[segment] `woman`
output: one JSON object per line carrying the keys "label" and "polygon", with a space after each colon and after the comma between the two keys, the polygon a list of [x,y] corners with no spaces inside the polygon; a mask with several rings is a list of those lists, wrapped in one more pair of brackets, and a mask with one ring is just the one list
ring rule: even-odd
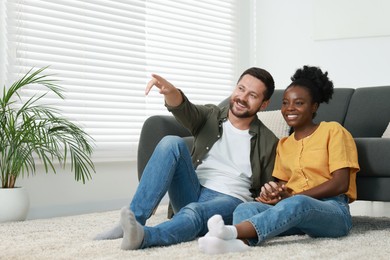
{"label": "woman", "polygon": [[312,237],[340,237],[348,234],[352,226],[351,217],[348,204],[356,199],[356,174],[359,170],[356,145],[350,133],[337,122],[322,122],[318,124],[314,123],[313,119],[320,104],[331,99],[333,92],[333,83],[329,80],[327,72],[323,73],[321,69],[317,67],[304,66],[302,69],[298,69],[292,78],[292,82],[286,89],[284,93],[281,111],[285,120],[294,131],[289,137],[282,138],[279,142],[273,175],[277,181],[268,183],[262,187],[261,192],[255,202],[249,202],[239,205],[234,212],[233,226],[225,225],[220,215],[215,215],[209,219],[208,224],[209,232],[203,237],[198,240],[200,251],[211,254],[242,251],[248,250],[250,246],[255,246],[272,237],[286,235],[306,234]]}

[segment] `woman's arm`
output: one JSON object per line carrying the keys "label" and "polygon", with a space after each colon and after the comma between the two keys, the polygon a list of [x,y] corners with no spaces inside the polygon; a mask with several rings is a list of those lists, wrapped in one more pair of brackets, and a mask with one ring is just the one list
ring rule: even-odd
{"label": "woman's arm", "polygon": [[[332,173],[332,179],[329,180],[317,186],[305,191],[296,194],[300,194],[305,195],[318,199],[337,196],[343,194],[347,192],[349,187],[350,175],[349,177],[350,168],[343,168],[337,170]],[[293,194],[285,187],[286,182],[282,181],[272,182],[266,184],[262,187],[260,195],[255,200],[263,203],[270,204],[274,205],[281,200],[292,196]]]}
{"label": "woman's arm", "polygon": [[317,186],[305,191],[298,193],[305,195],[315,198],[319,199],[336,196],[347,192],[349,187],[350,175],[350,168],[343,168],[337,170],[332,173],[332,179],[329,180]]}

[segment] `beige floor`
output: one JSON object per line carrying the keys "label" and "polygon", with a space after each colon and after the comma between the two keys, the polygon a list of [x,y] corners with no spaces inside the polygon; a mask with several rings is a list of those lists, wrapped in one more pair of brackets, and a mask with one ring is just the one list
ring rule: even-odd
{"label": "beige floor", "polygon": [[390,202],[381,202],[361,201],[356,201],[351,204],[350,205],[351,214],[357,216],[359,215],[363,216],[384,217],[390,217]]}

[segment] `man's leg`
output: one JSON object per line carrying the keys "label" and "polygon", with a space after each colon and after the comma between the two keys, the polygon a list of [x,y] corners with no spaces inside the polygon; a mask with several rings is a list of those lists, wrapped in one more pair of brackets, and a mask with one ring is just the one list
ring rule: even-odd
{"label": "man's leg", "polygon": [[153,227],[144,227],[144,239],[140,248],[145,248],[155,246],[166,246],[183,242],[190,241],[201,235],[203,235],[208,231],[207,226],[207,220],[212,216],[216,214],[222,215],[227,223],[231,223],[233,210],[243,201],[238,199],[206,188],[202,188],[201,195],[198,202],[191,203],[184,207],[174,215],[172,219]]}
{"label": "man's leg", "polygon": [[133,212],[137,220],[141,225],[145,224],[147,219],[152,215],[153,211],[158,205],[168,190],[175,190],[174,196],[170,193],[170,201],[178,209],[192,202],[198,201],[200,193],[200,185],[192,163],[191,156],[187,147],[182,138],[175,136],[166,136],[160,141],[145,168],[135,194],[129,207]]}
{"label": "man's leg", "polygon": [[[200,193],[200,185],[193,167],[190,154],[186,145],[182,138],[175,136],[166,136],[160,141],[145,168],[135,194],[130,205],[130,210],[139,224],[144,225],[170,187],[175,190],[175,196],[169,199],[174,203],[176,208],[180,208],[191,202],[197,201]],[[120,222],[115,227],[107,231],[97,235],[94,239],[114,239],[123,237],[123,230]]]}
{"label": "man's leg", "polygon": [[140,246],[143,240],[144,236],[144,229],[142,225],[141,225],[137,222],[133,213],[131,210],[126,207],[123,207],[121,211],[121,225],[123,229],[124,233],[123,238],[121,245],[121,249],[126,250],[131,250],[138,249]]}

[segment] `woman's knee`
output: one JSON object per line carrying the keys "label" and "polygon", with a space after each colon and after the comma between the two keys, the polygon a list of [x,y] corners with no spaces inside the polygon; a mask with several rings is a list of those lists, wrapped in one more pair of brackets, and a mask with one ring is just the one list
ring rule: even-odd
{"label": "woman's knee", "polygon": [[241,204],[237,206],[233,213],[233,224],[237,224],[250,218],[257,214],[258,214],[270,207],[269,206],[258,202],[247,202]]}

